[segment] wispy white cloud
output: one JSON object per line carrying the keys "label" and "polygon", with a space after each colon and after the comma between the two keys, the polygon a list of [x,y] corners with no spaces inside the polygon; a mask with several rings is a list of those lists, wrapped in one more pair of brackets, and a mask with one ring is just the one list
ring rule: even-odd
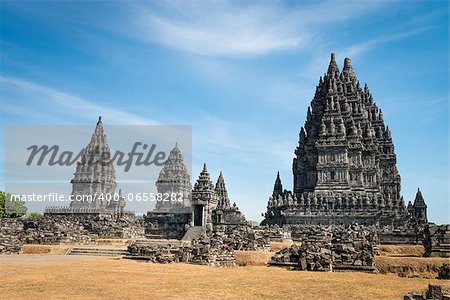
{"label": "wispy white cloud", "polygon": [[427,27],[423,27],[411,30],[396,32],[379,37],[364,41],[358,44],[352,45],[342,51],[343,54],[349,57],[355,57],[363,53],[368,51],[377,46],[390,42],[397,41],[413,36],[423,33],[427,31],[432,28],[429,26],[425,26]]}
{"label": "wispy white cloud", "polygon": [[[432,28],[429,26],[422,26],[424,27],[409,29],[402,28],[396,31],[392,32],[376,37],[372,37],[357,43],[342,47],[339,45],[332,51],[335,52],[338,60],[342,58],[347,57],[354,59],[360,57],[366,53],[386,43],[400,41],[407,38],[424,33]],[[300,71],[300,76],[313,82],[317,81],[327,67],[329,60],[326,58],[330,56],[330,51],[328,47],[322,51],[318,51],[306,66]]]}
{"label": "wispy white cloud", "polygon": [[[158,122],[115,108],[97,104],[92,101],[46,86],[17,78],[0,75],[0,82],[3,92],[8,91],[10,95],[15,95],[25,100],[28,99],[29,104],[25,107],[14,104],[18,99],[7,99],[14,96],[2,96],[5,104],[2,108],[3,111],[21,116],[26,115],[38,117],[44,121],[52,120],[55,115],[62,116],[66,115],[75,116],[80,119],[95,120],[100,115],[112,123],[136,125],[149,124],[158,124]],[[45,107],[46,114],[42,113],[36,114],[36,107],[41,111]]]}
{"label": "wispy white cloud", "polygon": [[308,48],[312,38],[320,33],[320,28],[330,23],[343,21],[356,18],[373,11],[385,3],[380,1],[374,1],[363,5],[358,1],[348,1],[344,2],[330,1],[315,2],[292,7],[282,2],[246,3],[230,1],[172,1],[168,4],[157,3],[150,6],[140,4],[131,18],[134,27],[126,29],[128,33],[145,40],[158,43],[169,47],[198,55],[213,56],[248,56],[259,55],[281,50]]}

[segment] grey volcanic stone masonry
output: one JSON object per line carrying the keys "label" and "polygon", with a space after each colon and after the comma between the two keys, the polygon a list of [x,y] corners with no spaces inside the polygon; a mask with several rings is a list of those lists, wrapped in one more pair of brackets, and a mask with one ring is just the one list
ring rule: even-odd
{"label": "grey volcanic stone masonry", "polygon": [[302,241],[301,246],[294,245],[288,248],[283,249],[275,254],[268,265],[287,267],[298,270],[321,271],[344,270],[375,272],[374,257],[377,253],[377,238],[375,228],[370,228],[359,226],[331,226],[327,227],[319,226],[299,226],[293,236]]}
{"label": "grey volcanic stone masonry", "polygon": [[79,244],[96,244],[99,238],[119,238],[123,239],[140,238],[144,237],[144,225],[141,221],[129,220],[116,220],[89,215],[85,216],[81,215],[47,215],[37,221],[30,221],[19,219],[0,218],[0,253],[19,253],[23,244],[43,244],[48,245],[74,243]]}
{"label": "grey volcanic stone masonry", "polygon": [[177,200],[181,199],[178,195],[182,194],[181,201],[159,201],[156,204],[154,211],[157,212],[189,212],[191,204],[191,193],[192,187],[189,174],[186,167],[182,154],[177,143],[174,148],[173,148],[164,164],[164,166],[159,175],[156,184],[158,193],[163,195],[167,193],[170,194],[175,193]]}
{"label": "grey volcanic stone masonry", "polygon": [[186,262],[196,264],[220,267],[232,267],[236,266],[234,252],[231,246],[226,244],[220,234],[213,233],[208,235],[203,235],[199,238],[190,242],[174,243],[147,243],[140,241],[134,242],[127,248],[130,255],[125,258],[144,260],[156,263]]}
{"label": "grey volcanic stone masonry", "polygon": [[425,252],[424,256],[433,257],[439,257],[450,258],[450,225],[440,225],[430,224],[425,227],[424,233],[425,237],[423,242],[425,248]]}
{"label": "grey volcanic stone masonry", "polygon": [[224,225],[220,226],[214,226],[214,234],[223,241],[223,243],[228,245],[234,250],[247,251],[266,250],[270,250],[270,236],[274,235],[268,227],[267,230],[254,229],[249,226],[237,225]]}
{"label": "grey volcanic stone masonry", "polygon": [[413,219],[413,224],[423,224],[427,222],[426,204],[419,190],[413,205],[409,203],[407,208],[401,193],[401,179],[396,166],[396,157],[391,131],[385,124],[383,114],[376,104],[367,85],[362,88],[352,67],[350,59],[346,58],[341,73],[332,53],[327,73],[320,77],[314,96],[308,109],[305,124],[300,130],[298,143],[292,165],[293,179],[293,191],[283,189],[280,174],[276,177],[273,192],[268,201],[263,225],[307,224],[316,225],[349,225],[355,223],[369,225],[401,225]]}

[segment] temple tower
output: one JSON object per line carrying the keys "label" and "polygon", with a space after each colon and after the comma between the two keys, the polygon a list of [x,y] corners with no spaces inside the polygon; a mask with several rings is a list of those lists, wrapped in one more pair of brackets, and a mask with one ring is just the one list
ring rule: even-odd
{"label": "temple tower", "polygon": [[116,198],[115,192],[116,186],[114,165],[111,160],[111,154],[104,131],[101,117],[99,117],[96,127],[89,143],[85,148],[80,162],[77,162],[76,170],[71,181],[72,187],[72,201],[69,206],[75,208],[92,208],[100,210],[116,210],[123,209],[124,202],[114,201],[107,201]]}
{"label": "temple tower", "polygon": [[218,203],[215,209],[212,210],[212,221],[214,225],[230,225],[247,224],[244,216],[240,211],[236,204],[237,203],[230,204],[230,201],[226,187],[224,177],[221,171],[215,186],[215,193],[217,197]]}
{"label": "temple tower", "polygon": [[[168,197],[164,196],[161,198],[166,199],[170,199],[170,201],[157,201],[154,211],[159,212],[178,212],[189,211],[191,204],[191,193],[192,187],[189,174],[186,167],[182,154],[177,143],[169,154],[163,168],[159,174],[158,180],[156,181],[157,191],[158,193],[163,195],[168,194]],[[171,196],[175,194],[175,198]],[[171,199],[177,199],[174,201]]]}
{"label": "temple tower", "polygon": [[[396,157],[391,130],[385,125],[383,113],[376,104],[367,84],[362,88],[349,58],[345,58],[342,71],[340,71],[333,53],[326,73],[319,79],[314,96],[307,111],[305,123],[300,130],[292,164],[293,180],[293,192],[283,190],[278,174],[274,187],[273,193],[268,202],[268,210],[265,216],[267,224],[278,224],[289,223],[304,224],[343,223],[392,224],[394,219],[404,218],[406,214],[405,204],[401,194],[401,179],[396,166]],[[426,208],[419,199],[416,214],[423,222],[426,218],[423,212]]]}
{"label": "temple tower", "polygon": [[220,172],[220,174],[216,183],[215,188],[215,192],[217,196],[218,199],[218,203],[217,208],[229,208],[230,206],[230,202],[225,184],[225,183],[222,172]]}
{"label": "temple tower", "polygon": [[212,228],[212,211],[217,207],[218,201],[217,196],[215,192],[214,186],[210,178],[210,176],[207,170],[206,164],[204,164],[203,169],[199,177],[196,182],[192,191],[192,226],[204,226]]}
{"label": "temple tower", "polygon": [[427,217],[427,206],[421,192],[419,188],[418,189],[414,202],[412,206],[412,215],[415,220],[419,223],[426,223],[428,222]]}

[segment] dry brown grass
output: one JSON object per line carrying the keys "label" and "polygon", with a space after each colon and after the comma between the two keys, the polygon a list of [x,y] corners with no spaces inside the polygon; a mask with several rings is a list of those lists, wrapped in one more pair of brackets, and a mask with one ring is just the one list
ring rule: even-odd
{"label": "dry brown grass", "polygon": [[270,248],[272,252],[277,252],[285,248],[289,247],[294,244],[301,245],[301,242],[272,242],[274,241],[270,242]]}
{"label": "dry brown grass", "polygon": [[274,254],[282,249],[289,247],[294,244],[301,245],[301,242],[270,242],[270,251],[235,251],[236,261],[239,266],[267,266],[267,265],[271,258]]}
{"label": "dry brown grass", "polygon": [[200,298],[213,299],[315,299],[367,299],[369,294],[371,299],[399,299],[410,290],[422,291],[430,282],[438,282],[436,280],[401,278],[394,275],[378,275],[352,272],[332,273],[289,271],[283,268],[261,267],[242,267],[225,269],[183,264],[160,265],[124,260],[115,260],[107,258],[78,258],[51,256],[44,260],[42,256],[34,256],[41,259],[34,261],[10,261],[0,256],[0,281],[2,285],[2,297],[9,299],[42,299],[64,299],[69,297],[73,299],[116,299],[120,298],[135,299],[196,299]]}
{"label": "dry brown grass", "polygon": [[42,245],[28,244],[24,244],[22,248],[22,254],[30,254],[51,255],[63,255],[68,251],[69,247],[70,246],[64,245]]}
{"label": "dry brown grass", "polygon": [[380,255],[384,256],[403,257],[422,257],[424,252],[424,247],[421,245],[379,245]]}
{"label": "dry brown grass", "polygon": [[240,266],[267,266],[267,264],[271,258],[275,253],[274,252],[262,251],[235,251],[235,255],[237,264]]}
{"label": "dry brown grass", "polygon": [[439,258],[407,257],[387,257],[379,256],[375,258],[375,262],[376,266],[381,273],[395,273],[399,275],[405,277],[412,277],[435,278],[437,275],[440,266],[445,262],[450,263],[450,259],[446,258]]}

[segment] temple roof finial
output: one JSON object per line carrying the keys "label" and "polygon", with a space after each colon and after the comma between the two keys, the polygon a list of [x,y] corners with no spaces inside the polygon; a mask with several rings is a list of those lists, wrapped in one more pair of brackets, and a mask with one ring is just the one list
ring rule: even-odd
{"label": "temple roof finial", "polygon": [[103,123],[102,122],[102,118],[103,117],[99,116],[97,124]]}
{"label": "temple roof finial", "polygon": [[336,62],[335,58],[335,54],[333,53],[331,53],[331,59],[328,67],[328,71],[327,74],[328,78],[339,78],[339,69]]}
{"label": "temple roof finial", "polygon": [[349,58],[345,58],[344,61],[344,69],[352,69],[351,59]]}

